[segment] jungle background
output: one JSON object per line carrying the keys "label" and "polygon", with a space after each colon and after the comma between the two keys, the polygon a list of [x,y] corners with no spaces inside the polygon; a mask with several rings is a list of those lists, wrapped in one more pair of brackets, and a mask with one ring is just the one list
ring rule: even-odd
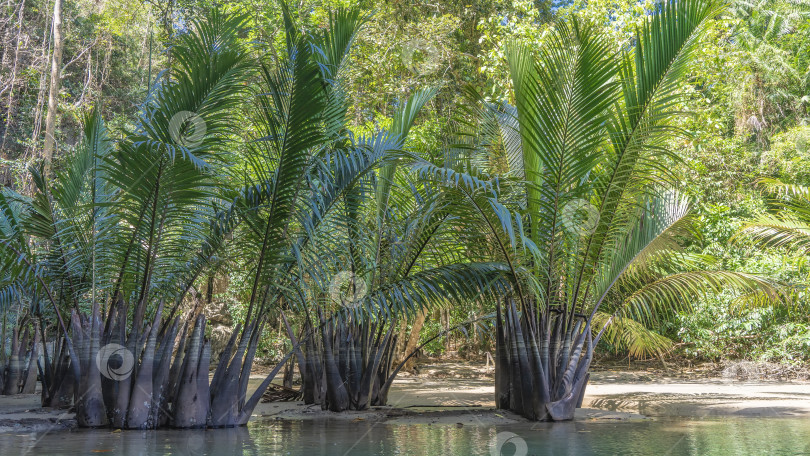
{"label": "jungle background", "polygon": [[[716,256],[719,269],[761,274],[785,284],[791,298],[779,305],[759,305],[722,294],[705,296],[683,309],[656,316],[655,332],[666,339],[658,358],[697,361],[745,360],[801,366],[810,361],[810,318],[807,292],[802,287],[810,273],[807,255],[800,249],[758,248],[736,235],[744,224],[776,210],[772,196],[760,184],[763,178],[775,178],[785,182],[810,186],[810,7],[799,1],[766,0],[733,3],[730,14],[714,21],[683,88],[690,94],[681,125],[691,139],[671,145],[682,160],[670,164],[681,178],[680,190],[693,199],[702,238],[687,247],[690,253]],[[134,114],[147,97],[147,89],[171,63],[167,51],[192,18],[215,6],[248,13],[253,27],[244,39],[276,42],[283,49],[284,28],[280,6],[274,1],[97,0],[4,0],[0,9],[0,183],[24,194],[31,191],[27,167],[44,160],[51,147],[55,165],[80,141],[83,115],[94,107],[100,110],[114,136],[135,121]],[[541,46],[553,19],[574,14],[592,19],[613,36],[616,49],[626,45],[654,2],[592,0],[568,2],[473,0],[457,2],[302,0],[290,6],[300,24],[313,31],[326,26],[329,10],[358,3],[370,15],[347,67],[352,126],[358,134],[390,126],[395,108],[417,87],[438,86],[438,95],[425,107],[409,137],[409,147],[427,152],[440,150],[464,115],[464,90],[470,86],[492,101],[508,100],[510,79],[503,49],[510,40]],[[244,318],[250,279],[244,271],[227,263],[197,289],[211,305],[211,331],[231,327]],[[400,329],[400,344],[420,336],[424,342],[437,332],[493,310],[473,301],[468,305],[437,309],[412,319]],[[492,348],[491,334],[474,328],[426,344],[425,354],[479,356]],[[264,334],[260,355],[267,360],[279,359],[289,347],[280,321]],[[602,342],[602,355],[619,359],[642,357],[629,341],[616,345]],[[51,117],[54,142],[50,147],[46,142]]]}

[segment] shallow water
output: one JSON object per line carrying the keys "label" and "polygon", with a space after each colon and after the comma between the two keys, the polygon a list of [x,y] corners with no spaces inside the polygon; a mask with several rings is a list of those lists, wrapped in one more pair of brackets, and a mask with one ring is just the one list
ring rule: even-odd
{"label": "shallow water", "polygon": [[[246,428],[199,431],[159,431],[155,432],[90,430],[33,434],[0,434],[0,455],[86,455],[101,454],[135,456],[170,455],[188,456],[223,455],[280,455],[301,456],[324,455],[394,455],[421,456],[516,455],[520,456],[609,454],[634,455],[787,455],[810,454],[810,420],[786,418],[741,418],[731,419],[672,420],[668,419],[624,422],[584,422],[523,424],[500,427],[413,424],[408,425],[337,421],[255,421]],[[505,441],[499,454],[496,444]]]}

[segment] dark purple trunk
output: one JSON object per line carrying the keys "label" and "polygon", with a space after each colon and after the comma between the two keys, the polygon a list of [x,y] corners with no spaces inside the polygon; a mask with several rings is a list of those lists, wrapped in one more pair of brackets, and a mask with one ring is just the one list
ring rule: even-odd
{"label": "dark purple trunk", "polygon": [[[551,420],[556,421],[570,420],[574,418],[575,409],[581,404],[588,378],[588,373],[593,351],[593,341],[589,321],[566,322],[564,313],[544,312],[542,319],[534,320],[530,311],[519,312],[511,299],[507,297],[507,305],[498,307],[496,335],[496,403],[499,408],[508,409],[529,419],[541,421]],[[504,388],[508,388],[508,394],[504,394]]]}

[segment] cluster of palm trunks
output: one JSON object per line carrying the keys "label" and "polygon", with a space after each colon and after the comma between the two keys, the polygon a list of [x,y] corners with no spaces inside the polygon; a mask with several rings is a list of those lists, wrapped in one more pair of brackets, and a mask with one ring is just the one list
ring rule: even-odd
{"label": "cluster of palm trunks", "polygon": [[588,369],[592,360],[594,344],[590,328],[590,318],[563,312],[556,312],[551,308],[539,309],[532,305],[523,306],[523,312],[519,312],[513,298],[507,298],[503,304],[499,303],[497,313],[495,375],[496,404],[498,408],[512,411],[532,420],[543,421],[560,421],[573,419],[576,408],[581,406],[589,376]]}
{"label": "cluster of palm trunks", "polygon": [[34,393],[36,388],[38,348],[40,335],[35,325],[32,335],[28,326],[23,332],[18,325],[12,330],[10,355],[6,356],[6,351],[4,346],[0,360],[0,392],[4,395],[27,394]]}
{"label": "cluster of palm trunks", "polygon": [[[103,321],[97,304],[89,316],[72,312],[69,337],[57,338],[52,350],[43,350],[42,363],[38,362],[36,337],[28,356],[29,369],[22,373],[20,367],[23,351],[15,346],[4,377],[6,385],[19,385],[21,376],[27,379],[21,386],[9,387],[11,391],[32,392],[37,379],[29,367],[38,363],[42,381],[42,405],[53,407],[74,407],[79,427],[96,427],[109,426],[120,429],[153,429],[161,427],[192,428],[237,426],[246,424],[261,396],[287,358],[278,365],[251,396],[247,396],[248,381],[262,326],[262,322],[236,328],[221,355],[213,376],[209,382],[211,347],[205,336],[206,318],[201,314],[182,323],[180,317],[143,322],[143,305],[135,309],[133,325],[127,326],[127,309],[122,300],[112,306]],[[123,347],[108,357],[110,344]],[[162,303],[155,314],[162,315]]]}
{"label": "cluster of palm trunks", "polygon": [[293,343],[299,371],[301,375],[303,399],[306,404],[320,404],[322,409],[338,412],[349,410],[364,410],[373,405],[387,405],[388,390],[402,365],[392,370],[396,336],[392,334],[393,325],[385,325],[354,319],[350,317],[326,320],[319,314],[320,324],[316,326],[309,318],[304,324],[297,339],[285,316],[288,334]]}
{"label": "cluster of palm trunks", "polygon": [[[205,336],[206,318],[201,314],[182,323],[180,317],[143,322],[143,308],[134,309],[132,326],[127,326],[127,306],[120,300],[102,319],[97,305],[89,316],[72,312],[69,337],[56,338],[51,350],[39,342],[39,332],[14,330],[11,353],[2,372],[2,394],[34,393],[37,370],[42,374],[42,406],[57,407],[75,406],[77,421],[82,428],[107,426],[124,429],[227,427],[245,425],[264,392],[289,358],[294,356],[301,376],[300,395],[306,404],[317,404],[329,411],[364,410],[372,406],[386,405],[389,389],[410,355],[398,364],[394,361],[396,341],[392,326],[349,317],[325,319],[319,312],[317,324],[308,317],[297,333],[282,314],[293,349],[248,398],[248,381],[263,323],[235,327],[209,382],[211,347]],[[534,306],[525,306],[521,312],[512,297],[498,304],[496,327],[496,405],[532,420],[570,420],[582,402],[594,345],[587,319],[581,318],[573,324],[564,312],[537,311]],[[132,355],[130,366],[120,358],[99,359],[111,343]],[[284,383],[292,386],[292,364]],[[41,363],[37,351],[43,347]],[[162,315],[162,303],[155,314]]]}

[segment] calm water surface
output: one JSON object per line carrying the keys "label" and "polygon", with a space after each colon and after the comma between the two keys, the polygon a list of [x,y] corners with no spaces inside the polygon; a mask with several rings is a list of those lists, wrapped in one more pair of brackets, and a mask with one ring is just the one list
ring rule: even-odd
{"label": "calm water surface", "polygon": [[[253,422],[246,428],[199,431],[117,432],[93,430],[39,434],[0,434],[0,455],[92,455],[99,454],[136,456],[169,455],[193,456],[248,455],[282,455],[301,456],[324,455],[392,455],[423,456],[516,455],[520,456],[565,455],[810,455],[810,420],[782,418],[742,418],[732,419],[671,420],[667,419],[632,422],[587,422],[523,424],[506,427],[488,427],[415,424],[411,425],[377,424],[363,422],[269,421]],[[496,446],[499,442],[505,442],[498,453]]]}

